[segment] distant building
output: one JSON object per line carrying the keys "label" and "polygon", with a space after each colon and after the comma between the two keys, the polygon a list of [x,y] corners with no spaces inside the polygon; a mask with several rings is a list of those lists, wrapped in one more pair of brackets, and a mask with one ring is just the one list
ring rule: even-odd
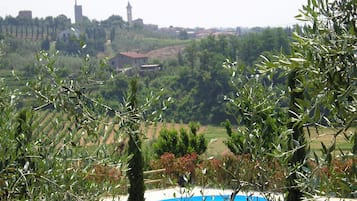
{"label": "distant building", "polygon": [[114,57],[109,60],[110,64],[116,69],[118,70],[126,68],[141,67],[141,65],[147,64],[148,58],[146,55],[135,52],[121,52]]}
{"label": "distant building", "polygon": [[18,16],[19,18],[23,18],[32,19],[32,11],[28,10],[21,10],[23,11],[19,11]]}
{"label": "distant building", "polygon": [[143,19],[139,18],[134,20],[133,20],[131,25],[134,26],[144,27],[144,23]]}
{"label": "distant building", "polygon": [[132,18],[132,7],[130,3],[131,2],[128,2],[127,9],[127,21],[129,25],[130,26],[131,26],[133,21]]}
{"label": "distant building", "polygon": [[74,13],[75,11],[74,15],[75,13],[75,23],[80,23],[78,22],[82,21],[83,18],[82,7],[81,5],[77,5],[77,0],[75,0]]}
{"label": "distant building", "polygon": [[158,31],[159,29],[158,25],[154,24],[143,24],[144,28],[144,29],[154,31]]}

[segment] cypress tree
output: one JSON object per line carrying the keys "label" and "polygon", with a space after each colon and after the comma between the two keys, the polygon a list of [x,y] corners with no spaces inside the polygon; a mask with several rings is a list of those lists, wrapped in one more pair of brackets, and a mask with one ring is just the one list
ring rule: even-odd
{"label": "cypress tree", "polygon": [[133,79],[130,84],[130,93],[127,107],[130,114],[131,118],[128,123],[129,140],[128,145],[128,152],[131,157],[129,161],[128,168],[128,176],[130,184],[129,189],[129,196],[128,201],[144,201],[144,195],[145,191],[143,171],[144,162],[141,150],[140,122],[138,115],[137,96],[136,98],[137,92],[137,80]]}

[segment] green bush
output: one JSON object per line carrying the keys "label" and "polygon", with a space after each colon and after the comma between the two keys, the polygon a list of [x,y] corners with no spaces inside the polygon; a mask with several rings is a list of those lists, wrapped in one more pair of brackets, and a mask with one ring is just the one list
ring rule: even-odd
{"label": "green bush", "polygon": [[199,124],[190,122],[190,131],[188,131],[182,127],[179,132],[174,129],[169,129],[165,127],[160,131],[159,136],[157,140],[153,145],[154,151],[158,157],[159,157],[165,153],[172,153],[178,157],[183,156],[190,153],[194,153],[201,154],[205,152],[207,148],[207,142],[203,134],[196,134],[199,128]]}

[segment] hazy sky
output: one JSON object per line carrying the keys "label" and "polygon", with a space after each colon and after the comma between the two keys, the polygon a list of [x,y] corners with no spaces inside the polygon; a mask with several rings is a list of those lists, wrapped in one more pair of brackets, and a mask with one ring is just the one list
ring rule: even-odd
{"label": "hazy sky", "polygon": [[[298,13],[298,11],[307,0],[130,0],[133,10],[133,19],[142,18],[145,24],[156,24],[162,27],[172,26],[195,27],[204,27],[208,28],[215,27],[235,27],[240,26],[244,27],[265,26],[285,26],[294,24],[297,22],[294,18]],[[32,10],[33,17],[57,16],[63,14],[70,18],[74,21],[74,0],[0,0],[0,16],[4,17],[8,15],[17,16],[19,10]],[[126,21],[126,7],[129,0],[77,0],[79,5],[83,6],[83,14],[91,19],[103,20],[114,14],[122,16]]]}

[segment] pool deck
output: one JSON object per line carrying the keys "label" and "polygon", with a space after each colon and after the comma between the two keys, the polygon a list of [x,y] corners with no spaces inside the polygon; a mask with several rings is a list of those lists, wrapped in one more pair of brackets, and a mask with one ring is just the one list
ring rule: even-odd
{"label": "pool deck", "polygon": [[[228,189],[227,190],[196,187],[189,189],[177,187],[172,187],[174,188],[163,189],[147,190],[145,193],[145,200],[148,201],[158,201],[168,199],[184,197],[198,196],[207,195],[230,195],[232,192],[232,190]],[[312,200],[319,201],[357,201],[357,199],[346,199],[334,198],[316,197],[316,198]],[[120,197],[109,198],[105,198],[101,201],[127,201],[128,196],[118,196]],[[243,193],[238,193],[238,195],[242,195],[249,196],[247,195],[258,196],[264,196],[260,193],[254,192],[241,192]],[[277,199],[274,200],[283,200],[283,198],[281,194],[274,194],[276,195],[272,195]]]}

